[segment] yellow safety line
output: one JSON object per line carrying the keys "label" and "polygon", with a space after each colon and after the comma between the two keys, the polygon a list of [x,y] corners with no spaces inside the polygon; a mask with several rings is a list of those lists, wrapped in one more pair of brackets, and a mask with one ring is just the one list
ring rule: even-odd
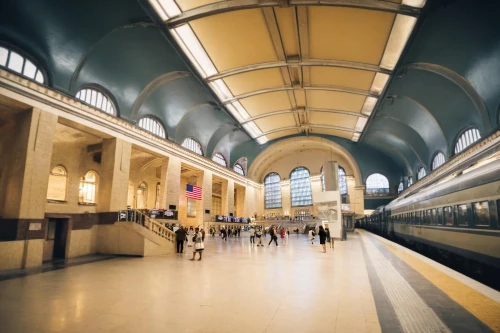
{"label": "yellow safety line", "polygon": [[393,245],[381,242],[385,246],[393,253],[404,261],[420,273],[433,284],[447,294],[451,298],[496,332],[500,332],[500,304],[492,299],[484,295],[467,285],[446,274],[432,266],[418,259],[414,256],[404,251],[402,251]]}

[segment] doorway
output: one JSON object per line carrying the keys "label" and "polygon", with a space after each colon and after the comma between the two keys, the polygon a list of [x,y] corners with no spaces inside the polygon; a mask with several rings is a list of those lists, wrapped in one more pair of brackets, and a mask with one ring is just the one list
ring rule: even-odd
{"label": "doorway", "polygon": [[66,255],[66,247],[68,232],[68,219],[54,218],[49,218],[47,228],[47,234],[44,246],[43,260],[48,261],[58,259],[64,259]]}

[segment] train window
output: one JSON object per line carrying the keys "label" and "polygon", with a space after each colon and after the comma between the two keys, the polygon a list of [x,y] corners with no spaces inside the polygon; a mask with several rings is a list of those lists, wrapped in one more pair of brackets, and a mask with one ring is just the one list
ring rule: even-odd
{"label": "train window", "polygon": [[474,221],[475,225],[478,226],[489,226],[490,224],[489,211],[488,201],[485,201],[481,202],[473,203]]}
{"label": "train window", "polygon": [[444,220],[445,224],[451,226],[454,224],[453,221],[453,211],[452,207],[445,207],[444,210]]}
{"label": "train window", "polygon": [[425,216],[425,224],[431,224],[431,210],[429,209],[430,210],[426,210],[425,213],[426,213]]}
{"label": "train window", "polygon": [[467,208],[465,204],[461,204],[463,205],[457,205],[457,221],[459,226],[466,226],[468,225],[467,212]]}
{"label": "train window", "polygon": [[415,212],[411,212],[411,218],[410,223],[413,224],[415,219]]}
{"label": "train window", "polygon": [[437,224],[437,211],[434,207],[434,209],[432,209],[432,217],[431,224]]}
{"label": "train window", "polygon": [[443,208],[438,208],[437,211],[437,221],[438,225],[443,225]]}

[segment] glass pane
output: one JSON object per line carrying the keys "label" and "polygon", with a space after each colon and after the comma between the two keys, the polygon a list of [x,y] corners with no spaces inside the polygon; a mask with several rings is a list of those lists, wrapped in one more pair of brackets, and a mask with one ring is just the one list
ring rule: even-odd
{"label": "glass pane", "polygon": [[312,195],[310,181],[309,177],[310,175],[308,170],[302,167],[299,167],[292,171],[290,178],[291,199],[292,203],[292,207],[299,206],[312,205]]}
{"label": "glass pane", "polygon": [[44,77],[40,70],[38,70],[38,71],[35,78],[36,81],[43,84],[44,82]]}
{"label": "glass pane", "polygon": [[443,208],[438,208],[437,211],[438,215],[437,217],[437,221],[438,225],[443,225]]}
{"label": "glass pane", "polygon": [[37,68],[31,61],[27,60],[26,61],[24,69],[23,74],[24,75],[30,78],[34,79],[36,74]]}
{"label": "glass pane", "polygon": [[489,226],[490,224],[489,211],[488,201],[484,201],[482,202],[475,203],[473,204],[474,216],[474,222],[476,226]]}
{"label": "glass pane", "polygon": [[9,61],[8,68],[13,70],[19,73],[21,73],[23,65],[24,59],[22,56],[12,51],[10,53],[10,57]]}
{"label": "glass pane", "polygon": [[457,206],[457,219],[458,225],[462,226],[466,226],[468,225],[467,208],[465,204],[463,204]]}
{"label": "glass pane", "polygon": [[6,66],[8,54],[8,50],[2,47],[0,47],[0,65],[2,66]]}
{"label": "glass pane", "polygon": [[264,181],[265,201],[265,209],[277,208],[281,208],[282,206],[281,190],[280,177],[277,173],[274,173],[267,175]]}
{"label": "glass pane", "polygon": [[369,194],[380,194],[389,193],[389,184],[388,180],[384,175],[377,173],[376,173],[369,176],[366,181],[366,193]]}
{"label": "glass pane", "polygon": [[446,225],[451,226],[453,225],[453,211],[452,207],[445,207],[444,210],[444,220]]}

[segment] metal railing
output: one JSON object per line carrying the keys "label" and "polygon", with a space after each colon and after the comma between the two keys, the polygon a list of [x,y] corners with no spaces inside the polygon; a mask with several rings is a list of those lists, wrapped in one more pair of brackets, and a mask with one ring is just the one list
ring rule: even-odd
{"label": "metal railing", "polygon": [[159,222],[155,220],[147,215],[139,211],[134,209],[132,210],[132,214],[128,214],[127,221],[134,222],[144,227],[159,236],[168,240],[172,242],[176,242],[176,234],[171,230],[166,227]]}

